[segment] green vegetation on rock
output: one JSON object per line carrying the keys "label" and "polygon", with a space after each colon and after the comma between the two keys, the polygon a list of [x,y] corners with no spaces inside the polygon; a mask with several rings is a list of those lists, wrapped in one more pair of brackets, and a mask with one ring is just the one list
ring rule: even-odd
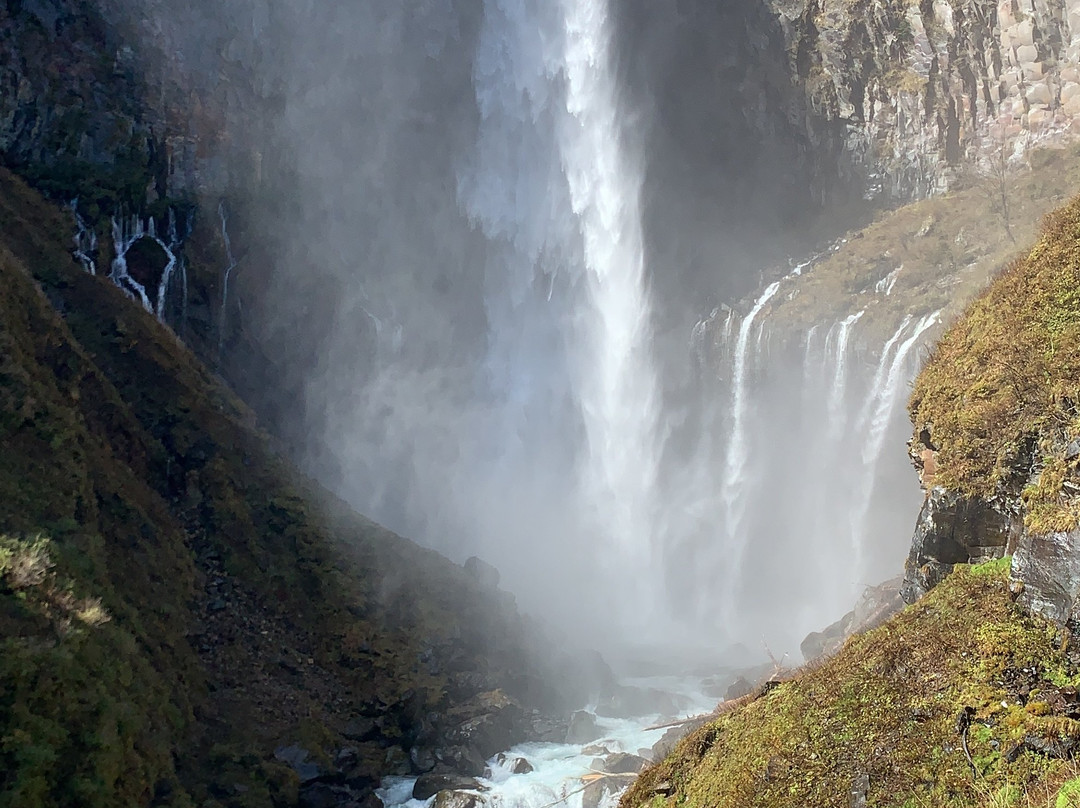
{"label": "green vegetation on rock", "polygon": [[934,460],[924,476],[925,483],[950,488],[968,496],[1003,501],[1023,499],[1027,530],[1036,534],[1076,527],[1080,506],[1072,494],[1079,490],[1076,465],[1080,455],[1068,447],[1080,434],[1080,245],[1080,198],[1048,217],[1043,234],[1029,254],[1012,264],[944,335],[915,384],[909,409],[915,426],[914,456],[932,451]]}
{"label": "green vegetation on rock", "polygon": [[667,759],[645,772],[623,798],[622,807],[791,806],[851,806],[854,792],[872,806],[949,806],[1052,805],[1059,788],[1078,773],[1064,751],[1080,746],[1080,726],[1071,705],[1080,676],[1077,656],[1069,652],[1057,627],[1027,615],[1013,602],[1007,583],[1007,561],[980,567],[960,567],[926,597],[872,632],[851,638],[834,657],[764,691],[746,705],[725,714],[683,739]]}

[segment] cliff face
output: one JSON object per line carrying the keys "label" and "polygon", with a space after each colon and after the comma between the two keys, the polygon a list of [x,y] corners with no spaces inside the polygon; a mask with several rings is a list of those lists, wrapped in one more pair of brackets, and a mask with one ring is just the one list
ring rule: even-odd
{"label": "cliff face", "polygon": [[754,694],[719,706],[711,721],[686,737],[662,763],[643,773],[622,799],[622,806],[940,805],[971,806],[1068,804],[1080,789],[1075,759],[1080,746],[1080,714],[1076,700],[1080,659],[1073,645],[1080,622],[1080,413],[1080,293],[1080,201],[1079,197],[1050,216],[1035,247],[1008,268],[946,331],[916,382],[909,407],[916,431],[909,446],[927,492],[908,560],[904,594],[912,605],[871,632],[840,641],[835,654],[794,673],[779,673]]}
{"label": "cliff face", "polygon": [[999,161],[1031,146],[1072,137],[1080,123],[1080,5],[1072,0],[920,0],[859,0],[855,2],[770,2],[786,37],[792,75],[803,89],[811,110],[827,119],[842,122],[847,131],[845,149],[866,173],[868,195],[903,199],[923,197],[954,185],[968,166]]}

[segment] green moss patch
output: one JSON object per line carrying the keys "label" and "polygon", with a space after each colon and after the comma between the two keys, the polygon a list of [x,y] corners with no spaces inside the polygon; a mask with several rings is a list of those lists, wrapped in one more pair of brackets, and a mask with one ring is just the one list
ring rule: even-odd
{"label": "green moss patch", "polygon": [[1080,509],[1073,495],[1080,487],[1076,455],[1067,447],[1080,433],[1080,229],[1080,200],[1075,200],[1048,218],[1042,236],[1028,255],[1011,265],[944,335],[914,386],[909,410],[916,426],[917,448],[937,450],[933,482],[974,497],[1023,498],[1028,530],[1038,533],[1075,528]]}

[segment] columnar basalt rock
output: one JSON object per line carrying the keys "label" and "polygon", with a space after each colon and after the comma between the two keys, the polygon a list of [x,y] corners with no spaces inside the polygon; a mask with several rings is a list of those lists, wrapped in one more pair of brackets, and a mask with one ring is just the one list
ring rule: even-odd
{"label": "columnar basalt rock", "polygon": [[818,0],[770,0],[787,40],[792,72],[807,95],[810,108],[827,118],[844,122],[848,128],[847,150],[865,168],[868,194],[902,199],[917,198],[946,190],[973,167],[992,172],[995,165],[1034,146],[1061,141],[1080,131],[1080,3],[1075,0],[919,0],[863,0],[859,2],[825,3]]}

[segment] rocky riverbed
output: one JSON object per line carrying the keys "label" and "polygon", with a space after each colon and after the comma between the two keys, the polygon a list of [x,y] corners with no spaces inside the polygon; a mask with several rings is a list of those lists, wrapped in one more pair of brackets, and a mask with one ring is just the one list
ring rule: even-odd
{"label": "rocky riverbed", "polygon": [[472,778],[434,773],[413,777],[386,777],[377,793],[386,808],[553,808],[558,805],[570,808],[597,808],[614,805],[639,772],[660,753],[662,748],[680,728],[659,727],[685,717],[706,713],[714,709],[734,675],[711,678],[660,676],[622,680],[615,695],[598,701],[572,715],[564,741],[520,744],[489,758],[483,776]]}

